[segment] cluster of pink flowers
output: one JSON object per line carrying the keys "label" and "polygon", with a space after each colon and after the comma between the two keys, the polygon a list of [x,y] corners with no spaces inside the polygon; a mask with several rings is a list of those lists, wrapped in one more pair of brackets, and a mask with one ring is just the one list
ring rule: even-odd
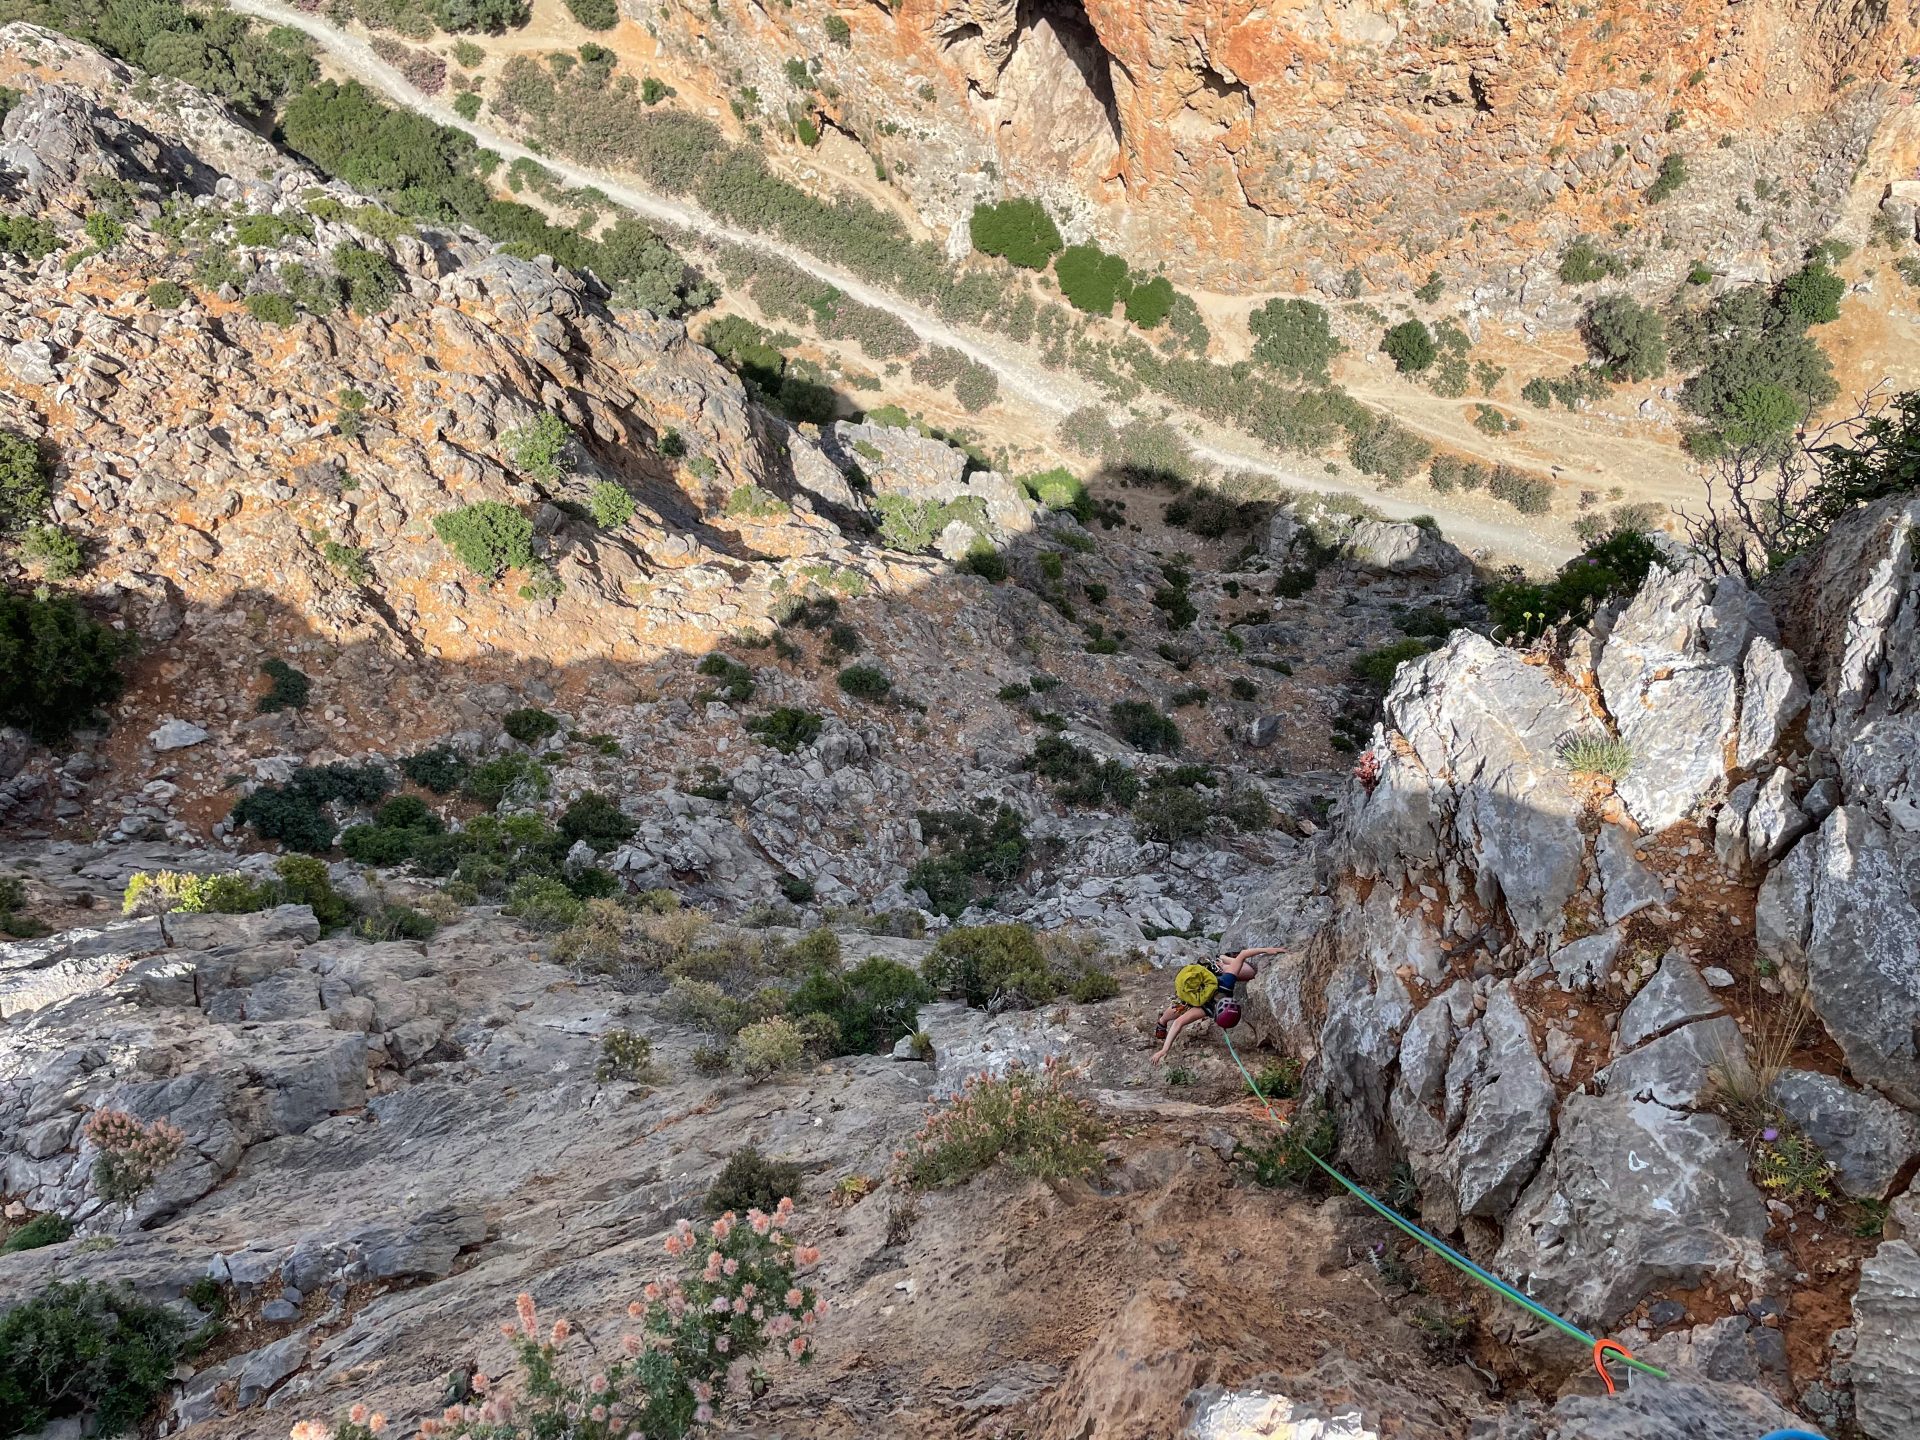
{"label": "cluster of pink flowers", "polygon": [[1370,797],[1378,783],[1381,775],[1382,765],[1378,752],[1370,750],[1361,756],[1351,772],[1360,783]]}
{"label": "cluster of pink flowers", "polygon": [[325,1422],[311,1419],[298,1422],[290,1430],[290,1440],[370,1440],[383,1434],[388,1429],[388,1419],[383,1413],[372,1411],[363,1403],[356,1402],[349,1410],[345,1422],[337,1426],[330,1426]]}
{"label": "cluster of pink flowers", "polygon": [[146,1189],[185,1146],[186,1136],[180,1128],[162,1117],[145,1125],[132,1115],[118,1110],[98,1110],[86,1126],[85,1134],[98,1150],[94,1174],[97,1187],[107,1200],[128,1204]]}

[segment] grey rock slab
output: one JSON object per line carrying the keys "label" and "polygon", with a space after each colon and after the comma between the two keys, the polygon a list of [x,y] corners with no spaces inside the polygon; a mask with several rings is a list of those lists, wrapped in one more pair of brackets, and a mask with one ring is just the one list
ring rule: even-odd
{"label": "grey rock slab", "polygon": [[1851,1073],[1911,1109],[1920,1109],[1920,835],[1899,835],[1876,823],[1861,806],[1848,805],[1836,809],[1821,826],[1813,859],[1811,915],[1806,946],[1807,984],[1815,1011],[1841,1047]]}
{"label": "grey rock slab", "polygon": [[1615,927],[1584,937],[1554,951],[1549,962],[1561,990],[1565,992],[1596,992],[1606,984],[1622,944],[1622,936]]}
{"label": "grey rock slab", "polygon": [[1920,1119],[1873,1091],[1853,1088],[1837,1078],[1815,1072],[1785,1069],[1769,1086],[1770,1097],[1833,1165],[1841,1185],[1852,1196],[1873,1199],[1885,1199],[1898,1175],[1920,1150]]}
{"label": "grey rock slab", "polygon": [[1757,635],[1750,645],[1744,662],[1740,720],[1735,764],[1750,771],[1773,755],[1784,733],[1805,714],[1811,697],[1797,659],[1773,639]]}
{"label": "grey rock slab", "polygon": [[1634,855],[1634,838],[1622,827],[1608,824],[1601,827],[1595,848],[1595,859],[1602,888],[1602,919],[1610,926],[1645,908],[1662,903],[1665,898],[1665,888],[1659,877]]}
{"label": "grey rock slab", "polygon": [[1757,892],[1755,908],[1755,945],[1758,958],[1797,979],[1803,976],[1812,916],[1814,870],[1820,847],[1816,838],[1802,840],[1769,869]]}
{"label": "grey rock slab", "polygon": [[1598,1077],[1609,1094],[1623,1094],[1677,1108],[1698,1108],[1722,1079],[1736,1087],[1750,1084],[1752,1077],[1744,1040],[1734,1019],[1724,1015],[1683,1025],[1679,1029],[1666,1032],[1614,1060]]}
{"label": "grey rock slab", "polygon": [[1723,1009],[1701,978],[1695,967],[1676,950],[1664,955],[1657,970],[1622,1011],[1616,1032],[1615,1054],[1631,1049],[1652,1037],[1687,1022],[1721,1014]]}
{"label": "grey rock slab", "polygon": [[1567,901],[1582,883],[1586,846],[1577,826],[1578,806],[1556,755],[1561,739],[1585,720],[1584,704],[1543,671],[1475,633],[1462,631],[1437,652],[1400,668],[1386,702],[1387,724],[1406,738],[1430,782],[1444,786],[1439,805],[1457,843],[1475,866],[1474,886],[1485,905],[1505,904],[1521,937],[1533,939],[1559,932]]}
{"label": "grey rock slab", "polygon": [[1616,781],[1615,791],[1637,823],[1654,832],[1683,820],[1716,792],[1726,777],[1728,743],[1738,719],[1739,664],[1750,630],[1750,594],[1735,576],[1712,577],[1693,565],[1670,570],[1657,565],[1609,632],[1596,672],[1609,712],[1634,755],[1632,767]]}
{"label": "grey rock slab", "polygon": [[1797,1427],[1801,1422],[1774,1399],[1749,1385],[1700,1379],[1680,1374],[1666,1381],[1634,1376],[1613,1396],[1570,1395],[1560,1399],[1547,1419],[1543,1440],[1755,1440],[1777,1429]]}
{"label": "grey rock slab", "polygon": [[[1457,1081],[1471,1093],[1464,1103],[1464,1120],[1452,1146],[1451,1161],[1461,1214],[1494,1218],[1505,1214],[1526,1181],[1532,1177],[1552,1135],[1556,1093],[1537,1052],[1527,1020],[1514,1001],[1509,986],[1503,984],[1492,990],[1478,1028],[1485,1044],[1470,1075],[1448,1074],[1450,1091]],[[1456,1060],[1468,1052],[1464,1046],[1456,1054]]]}
{"label": "grey rock slab", "polygon": [[1524,1191],[1509,1218],[1493,1269],[1581,1325],[1605,1327],[1654,1289],[1694,1286],[1706,1278],[1758,1273],[1769,1215],[1748,1174],[1746,1155],[1723,1120],[1711,1115],[1683,1115],[1663,1105],[1619,1095],[1574,1095],[1562,1106],[1559,1133],[1539,1173]]}
{"label": "grey rock slab", "polygon": [[1856,1419],[1861,1430],[1873,1440],[1910,1440],[1920,1429],[1920,1254],[1906,1241],[1882,1242],[1876,1253],[1862,1264],[1853,1306],[1856,1347],[1852,1365]]}
{"label": "grey rock slab", "polygon": [[210,738],[210,732],[200,726],[187,721],[171,718],[164,721],[149,734],[149,742],[153,749],[160,752],[167,752],[196,746]]}

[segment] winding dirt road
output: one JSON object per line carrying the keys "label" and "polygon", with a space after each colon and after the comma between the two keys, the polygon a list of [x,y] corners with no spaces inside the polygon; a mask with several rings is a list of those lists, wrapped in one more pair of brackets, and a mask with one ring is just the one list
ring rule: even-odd
{"label": "winding dirt road", "polygon": [[[540,154],[488,126],[463,119],[446,104],[415,89],[365,41],[279,0],[228,0],[231,9],[270,23],[295,28],[314,40],[340,72],[385,95],[392,102],[466,134],[511,162],[521,158],[543,167],[573,187],[593,187],[642,218],[719,243],[778,257],[836,286],[853,299],[896,316],[927,343],[948,346],[996,372],[1001,382],[1000,405],[1063,415],[1084,405],[1109,402],[1077,378],[1041,367],[998,337],[991,339],[961,331],[932,314],[777,238],[727,225],[685,201],[645,189],[622,177]],[[1176,410],[1174,414],[1197,438],[1192,445],[1197,457],[1226,469],[1250,471],[1303,490],[1359,495],[1393,518],[1433,514],[1450,540],[1534,567],[1555,566],[1575,552],[1571,546],[1519,522],[1507,522],[1453,509],[1426,497],[1419,504],[1335,477],[1306,473],[1272,462],[1255,441]]]}

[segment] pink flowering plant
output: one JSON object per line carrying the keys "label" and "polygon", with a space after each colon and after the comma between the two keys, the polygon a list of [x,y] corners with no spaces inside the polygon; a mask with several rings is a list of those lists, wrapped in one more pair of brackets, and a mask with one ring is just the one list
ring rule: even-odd
{"label": "pink flowering plant", "polygon": [[981,1073],[968,1078],[961,1093],[930,1114],[908,1147],[895,1153],[894,1180],[916,1190],[961,1184],[1000,1162],[1021,1175],[1046,1180],[1077,1178],[1098,1170],[1107,1129],[1094,1106],[1077,1090],[1077,1073],[1050,1056],[1038,1071],[1015,1065],[997,1078]]}
{"label": "pink flowering plant", "polygon": [[[440,1440],[675,1440],[713,1421],[719,1396],[743,1391],[751,1361],[775,1345],[795,1364],[811,1363],[827,1302],[799,1276],[820,1259],[817,1249],[795,1243],[788,1231],[794,1208],[784,1198],[772,1214],[751,1209],[743,1220],[729,1212],[702,1229],[683,1219],[664,1242],[668,1255],[682,1262],[681,1274],[648,1283],[626,1311],[636,1327],[620,1336],[616,1354],[591,1344],[563,1317],[543,1327],[530,1294],[517,1297],[515,1320],[500,1326],[516,1352],[518,1380],[495,1385],[483,1372],[472,1376],[474,1398],[421,1423],[420,1435]],[[385,1420],[358,1406],[334,1430],[294,1428],[293,1440],[371,1440]]]}
{"label": "pink flowering plant", "polygon": [[124,1111],[100,1110],[89,1121],[84,1132],[98,1152],[93,1166],[93,1179],[100,1196],[112,1203],[129,1204],[145,1191],[185,1145],[185,1132],[162,1117],[146,1124]]}

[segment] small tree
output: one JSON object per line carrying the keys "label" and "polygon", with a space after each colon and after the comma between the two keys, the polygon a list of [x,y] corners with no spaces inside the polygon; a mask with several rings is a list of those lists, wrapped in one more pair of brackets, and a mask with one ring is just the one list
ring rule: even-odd
{"label": "small tree", "polygon": [[525,568],[533,564],[532,522],[515,507],[499,502],[483,501],[437,516],[432,523],[436,534],[472,572],[493,580],[509,569]]}
{"label": "small tree", "polygon": [[1069,246],[1060,253],[1055,263],[1056,279],[1064,296],[1077,309],[1099,315],[1110,315],[1115,303],[1126,298],[1130,291],[1127,262],[1121,256],[1107,254],[1093,244]]}
{"label": "small tree", "polygon": [[0,430],[0,536],[38,522],[45,513],[50,499],[45,471],[38,445],[27,437],[10,430]]}
{"label": "small tree", "polygon": [[1778,301],[1792,323],[1802,328],[1815,324],[1830,323],[1838,318],[1840,302],[1846,292],[1846,282],[1822,261],[1814,261],[1784,279],[1778,289]]}
{"label": "small tree", "polygon": [[1437,347],[1431,332],[1422,320],[1412,319],[1386,330],[1381,347],[1401,373],[1416,373],[1429,367],[1438,355]]}
{"label": "small tree", "polygon": [[1609,295],[1595,302],[1589,309],[1582,331],[1592,354],[1604,363],[1611,378],[1641,381],[1655,379],[1666,370],[1668,354],[1664,320],[1653,307],[1642,305],[1625,295]]}

